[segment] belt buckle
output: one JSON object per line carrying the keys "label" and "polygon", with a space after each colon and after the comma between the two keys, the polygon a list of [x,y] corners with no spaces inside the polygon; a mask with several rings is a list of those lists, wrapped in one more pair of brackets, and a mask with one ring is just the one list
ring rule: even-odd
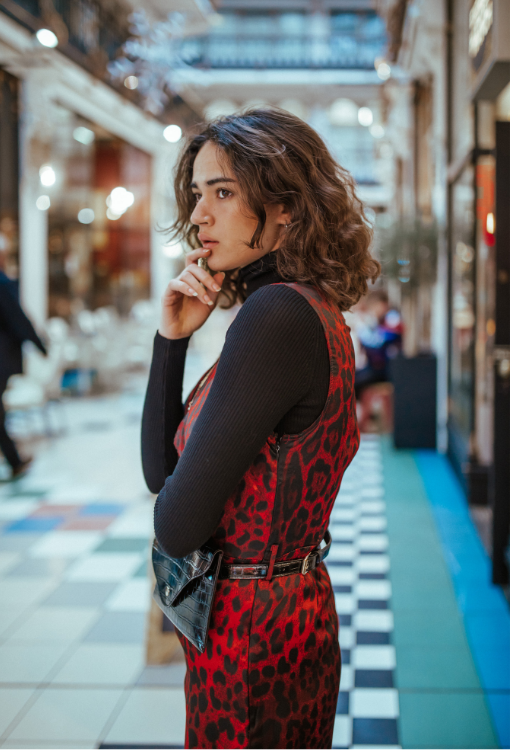
{"label": "belt buckle", "polygon": [[301,567],[301,572],[300,570],[301,575],[305,575],[311,570],[315,569],[316,565],[316,558],[313,559],[313,565],[309,558],[313,555],[315,555],[315,550],[311,550],[303,560]]}

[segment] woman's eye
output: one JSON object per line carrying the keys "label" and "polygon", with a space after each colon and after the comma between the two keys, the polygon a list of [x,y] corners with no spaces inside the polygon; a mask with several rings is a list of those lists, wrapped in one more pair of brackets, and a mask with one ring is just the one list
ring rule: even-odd
{"label": "woman's eye", "polygon": [[232,194],[231,193],[231,192],[226,189],[221,188],[218,190],[218,194],[220,198],[225,198]]}
{"label": "woman's eye", "polygon": [[201,196],[199,196],[201,195],[197,193],[193,193],[194,197],[195,203],[197,203]]}

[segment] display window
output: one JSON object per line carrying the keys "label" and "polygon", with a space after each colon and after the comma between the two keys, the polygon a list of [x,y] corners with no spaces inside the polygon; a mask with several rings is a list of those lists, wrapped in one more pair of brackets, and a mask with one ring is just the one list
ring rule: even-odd
{"label": "display window", "polygon": [[49,315],[67,318],[83,309],[92,309],[113,304],[120,314],[127,314],[135,301],[150,297],[150,193],[151,171],[150,156],[92,123],[57,105],[53,105],[51,116],[53,126],[51,144],[45,144],[46,153],[39,170],[40,192],[37,202],[38,209],[48,212],[49,296]]}
{"label": "display window", "polygon": [[452,213],[451,232],[451,292],[450,369],[449,420],[450,446],[459,467],[464,468],[472,451],[472,433],[474,421],[474,384],[475,380],[474,365],[475,329],[475,255],[473,229],[474,225],[474,199],[475,183],[473,166],[468,165],[451,188]]}
{"label": "display window", "polygon": [[494,392],[492,357],[496,327],[495,322],[495,184],[495,158],[489,155],[480,157],[476,169],[477,203],[477,267],[476,271],[477,297],[476,309],[477,313],[476,348],[476,375],[475,422],[476,458],[479,463],[487,466],[491,464],[493,459],[493,414]]}
{"label": "display window", "polygon": [[18,112],[19,90],[18,79],[0,68],[0,223],[0,251],[5,252],[6,262],[6,272],[13,279],[17,279],[19,274],[19,157],[18,134]]}

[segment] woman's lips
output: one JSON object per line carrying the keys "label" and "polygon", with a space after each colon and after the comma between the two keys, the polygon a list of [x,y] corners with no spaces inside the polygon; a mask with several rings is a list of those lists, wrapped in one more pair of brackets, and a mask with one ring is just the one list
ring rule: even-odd
{"label": "woman's lips", "polygon": [[218,241],[210,240],[202,240],[202,246],[206,249],[211,249],[215,247],[218,243]]}

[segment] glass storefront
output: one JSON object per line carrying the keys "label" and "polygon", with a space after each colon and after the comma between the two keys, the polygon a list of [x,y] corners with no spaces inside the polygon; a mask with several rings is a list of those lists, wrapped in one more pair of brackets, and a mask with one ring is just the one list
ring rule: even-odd
{"label": "glass storefront", "polygon": [[476,169],[477,203],[477,258],[476,281],[477,296],[476,307],[477,314],[476,345],[475,439],[475,454],[480,465],[489,466],[493,459],[493,410],[494,396],[493,365],[492,361],[495,330],[495,234],[495,160],[493,156],[487,155],[479,158]]}
{"label": "glass storefront", "polygon": [[451,188],[451,300],[449,425],[450,445],[454,458],[462,470],[472,452],[472,433],[474,421],[473,406],[474,371],[475,319],[475,255],[473,231],[474,223],[474,168],[469,164]]}
{"label": "glass storefront", "polygon": [[0,68],[0,250],[6,253],[6,273],[15,280],[19,274],[19,173],[18,120],[18,79]]}
{"label": "glass storefront", "polygon": [[136,300],[150,297],[150,193],[151,171],[149,155],[55,103],[50,114],[53,127],[51,143],[46,145],[47,153],[39,172],[41,193],[37,204],[40,210],[48,211],[49,295],[48,315],[67,318],[81,310],[114,305],[120,314],[127,314]]}

